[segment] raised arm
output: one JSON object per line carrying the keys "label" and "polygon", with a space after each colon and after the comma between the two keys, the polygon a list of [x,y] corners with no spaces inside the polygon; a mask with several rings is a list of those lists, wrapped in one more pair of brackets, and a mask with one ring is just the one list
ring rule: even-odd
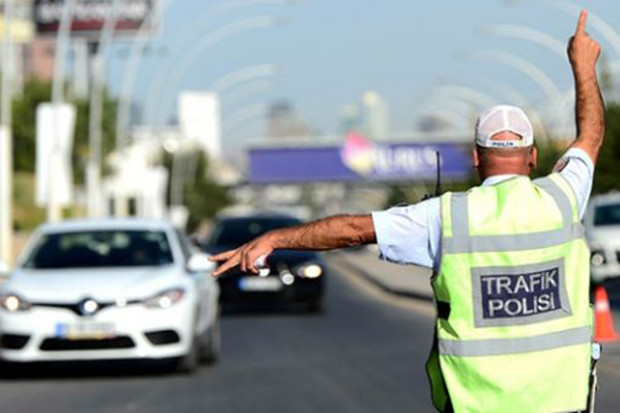
{"label": "raised arm", "polygon": [[568,54],[574,76],[576,96],[576,119],[577,137],[570,147],[576,147],[586,151],[595,165],[605,132],[605,109],[597,79],[596,64],[602,48],[595,40],[591,38],[585,30],[586,26],[587,13],[584,9],[580,15],[574,36],[570,39],[568,47]]}
{"label": "raised arm", "polygon": [[359,216],[335,216],[322,219],[298,226],[271,231],[236,249],[213,256],[210,260],[217,261],[225,261],[212,275],[217,276],[231,268],[240,265],[242,271],[257,273],[256,261],[259,257],[267,255],[276,249],[327,250],[348,247],[352,247],[377,242],[371,215],[361,215]]}

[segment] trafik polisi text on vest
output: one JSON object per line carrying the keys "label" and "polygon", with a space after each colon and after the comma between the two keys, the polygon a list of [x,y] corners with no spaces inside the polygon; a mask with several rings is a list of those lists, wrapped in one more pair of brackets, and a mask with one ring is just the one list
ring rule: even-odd
{"label": "trafik polisi text on vest", "polygon": [[483,313],[485,318],[501,318],[525,316],[553,311],[561,307],[559,288],[559,272],[557,268],[527,274],[509,275],[486,275],[481,277],[482,298],[484,308]]}

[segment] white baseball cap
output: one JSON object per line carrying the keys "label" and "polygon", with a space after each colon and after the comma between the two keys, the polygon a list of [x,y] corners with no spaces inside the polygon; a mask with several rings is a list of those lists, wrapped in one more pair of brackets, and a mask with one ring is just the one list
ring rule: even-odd
{"label": "white baseball cap", "polygon": [[[476,122],[475,135],[475,143],[480,146],[490,148],[504,148],[527,147],[533,145],[534,141],[533,136],[533,128],[527,116],[522,109],[514,106],[506,105],[498,105],[487,109],[481,113]],[[498,133],[507,131],[518,135],[522,138],[518,140],[493,140],[492,137]]]}

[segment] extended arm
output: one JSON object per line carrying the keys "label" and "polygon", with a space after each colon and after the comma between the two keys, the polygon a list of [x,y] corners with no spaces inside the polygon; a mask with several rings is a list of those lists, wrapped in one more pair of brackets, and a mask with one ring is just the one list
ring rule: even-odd
{"label": "extended arm", "polygon": [[362,215],[360,216],[337,216],[325,218],[295,227],[285,228],[271,231],[236,249],[222,253],[212,257],[212,261],[225,261],[212,275],[217,276],[231,268],[240,265],[242,271],[258,272],[254,262],[260,257],[269,254],[276,249],[327,250],[357,246],[377,242],[371,215]]}
{"label": "extended arm", "polygon": [[597,79],[596,68],[596,63],[601,51],[600,45],[585,32],[587,14],[585,10],[581,12],[575,35],[569,40],[568,53],[575,81],[576,101],[576,119],[577,137],[571,146],[579,148],[585,151],[595,165],[605,132],[605,109]]}

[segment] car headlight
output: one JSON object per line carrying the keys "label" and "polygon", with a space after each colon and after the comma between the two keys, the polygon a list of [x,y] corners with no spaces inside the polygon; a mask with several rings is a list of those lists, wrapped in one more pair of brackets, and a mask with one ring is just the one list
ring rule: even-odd
{"label": "car headlight", "polygon": [[321,266],[317,264],[311,264],[300,267],[298,270],[298,275],[305,278],[313,279],[318,278],[323,275],[323,270]]}
{"label": "car headlight", "polygon": [[164,309],[168,308],[177,303],[182,299],[185,294],[185,290],[181,288],[175,288],[173,289],[166,290],[144,301],[145,306],[149,308],[157,308]]}
{"label": "car headlight", "polygon": [[606,264],[607,261],[604,252],[601,250],[593,250],[591,253],[591,258],[590,260],[592,265],[596,267]]}
{"label": "car headlight", "polygon": [[13,312],[24,311],[31,309],[31,304],[18,296],[14,294],[6,294],[1,296],[0,297],[0,306],[4,309],[9,312]]}

